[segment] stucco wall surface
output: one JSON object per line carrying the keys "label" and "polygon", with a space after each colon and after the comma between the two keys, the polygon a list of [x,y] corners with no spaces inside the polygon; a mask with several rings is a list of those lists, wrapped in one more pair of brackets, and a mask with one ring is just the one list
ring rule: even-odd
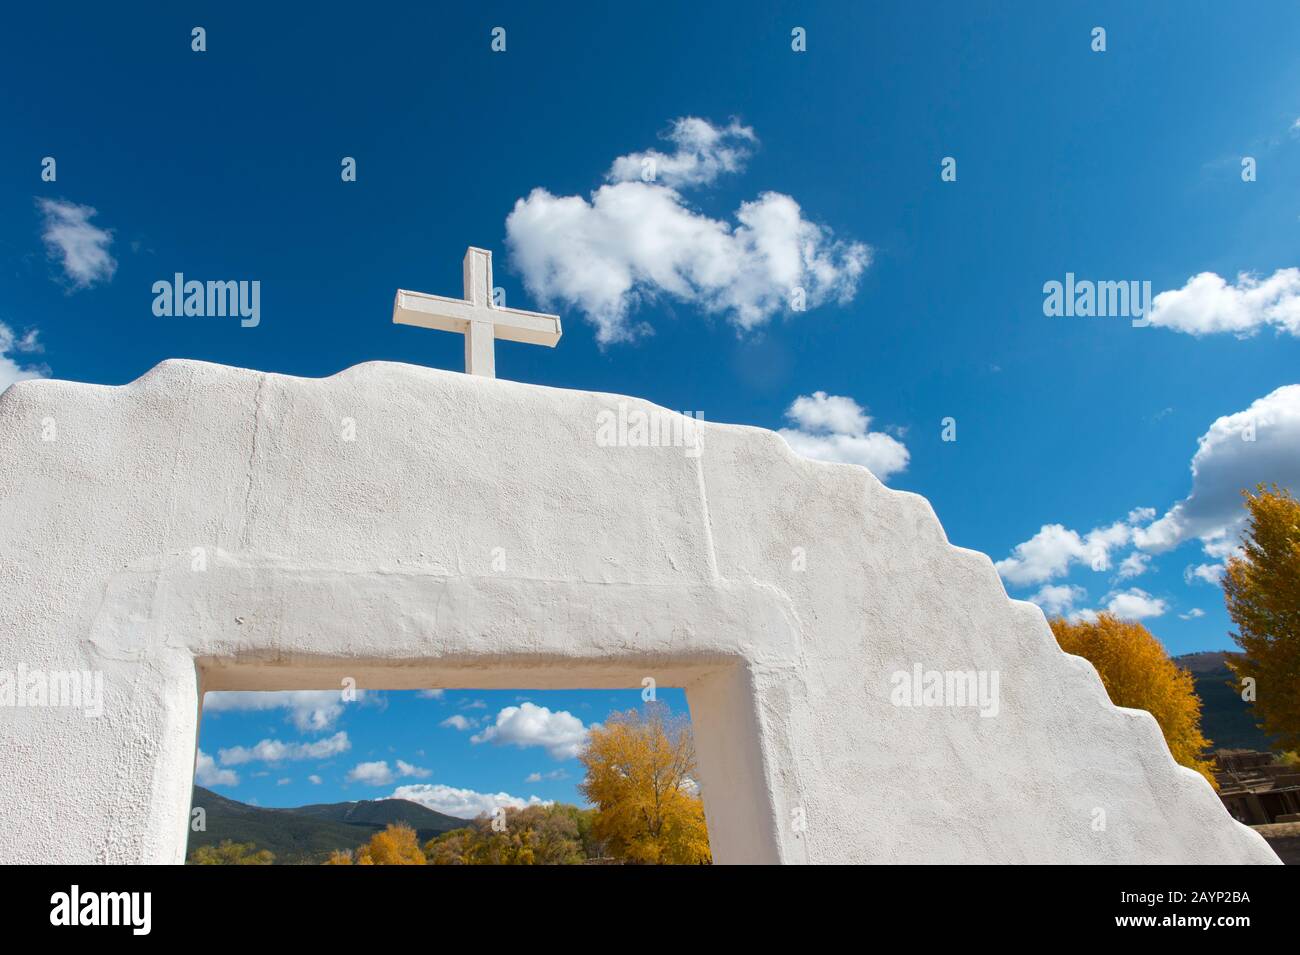
{"label": "stucco wall surface", "polygon": [[[863,468],[802,460],[774,432],[705,422],[699,448],[606,446],[598,438],[601,412],[674,416],[640,399],[534,386],[392,363],[365,363],[326,379],[302,379],[190,361],[166,361],[129,386],[105,387],[48,380],[20,382],[0,396],[0,669],[103,672],[104,712],[95,719],[69,707],[0,707],[0,862],[181,862],[184,857],[200,695],[203,690],[337,688],[349,676],[363,687],[639,687],[644,676],[688,689],[712,843],[718,862],[949,862],[1276,863],[1264,839],[1231,819],[1205,780],[1174,763],[1150,715],[1112,707],[1091,664],[1059,651],[1037,606],[1009,599],[987,556],[951,546],[926,500],[886,488]],[[969,706],[895,706],[893,674],[926,670],[997,674],[997,715]]]}

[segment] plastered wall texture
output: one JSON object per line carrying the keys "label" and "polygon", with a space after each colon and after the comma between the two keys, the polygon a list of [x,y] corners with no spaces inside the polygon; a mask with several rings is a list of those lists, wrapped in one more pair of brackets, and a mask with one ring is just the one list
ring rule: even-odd
{"label": "plastered wall texture", "polygon": [[[886,488],[862,467],[805,461],[769,430],[703,423],[701,448],[604,446],[597,439],[601,412],[673,416],[637,398],[546,388],[392,363],[365,363],[326,379],[302,379],[190,361],[166,361],[129,386],[107,387],[48,380],[19,382],[0,396],[0,667],[104,673],[104,714],[54,707],[0,708],[0,863],[182,863],[185,854],[201,692],[217,689],[329,689],[350,676],[361,687],[640,687],[643,677],[687,688],[714,857],[721,863],[1276,863],[1264,839],[1230,818],[1205,780],[1174,763],[1150,715],[1112,706],[1091,664],[1060,652],[1038,607],[1009,599],[987,556],[951,546],[924,498]],[[963,706],[894,706],[892,674],[923,669],[998,673],[998,715]]]}

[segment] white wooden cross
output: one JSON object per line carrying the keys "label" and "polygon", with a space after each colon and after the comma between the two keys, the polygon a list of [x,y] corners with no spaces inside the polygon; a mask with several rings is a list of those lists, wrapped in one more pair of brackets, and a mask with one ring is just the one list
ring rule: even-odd
{"label": "white wooden cross", "polygon": [[491,251],[469,246],[463,264],[464,300],[398,289],[394,303],[393,322],[465,334],[465,373],[495,378],[494,343],[495,338],[555,347],[562,334],[559,316],[495,306],[493,300]]}

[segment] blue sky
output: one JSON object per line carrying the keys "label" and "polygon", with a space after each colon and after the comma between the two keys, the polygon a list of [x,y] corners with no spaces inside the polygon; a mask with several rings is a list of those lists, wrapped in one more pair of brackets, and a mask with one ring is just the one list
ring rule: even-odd
{"label": "blue sky", "polygon": [[[554,800],[584,804],[576,788],[585,774],[576,754],[592,724],[602,723],[610,713],[644,708],[641,690],[471,690],[362,692],[346,703],[337,691],[206,693],[196,781],[231,797],[264,806],[287,806],[399,796],[466,819],[496,807]],[[681,689],[657,687],[654,701],[670,714],[687,715],[685,695]]]}
{"label": "blue sky", "polygon": [[[170,356],[323,377],[368,359],[462,368],[461,337],[391,324],[396,287],[459,296],[465,246],[490,247],[508,305],[559,311],[566,331],[558,349],[499,343],[498,374],[519,381],[637,395],[712,420],[782,428],[802,453],[866,464],[891,485],[928,496],[953,542],[991,554],[1012,594],[1073,615],[1109,608],[1144,621],[1174,653],[1231,646],[1217,575],[1239,532],[1238,489],[1265,480],[1300,488],[1300,111],[1300,6],[1155,2],[1135,4],[703,4],[427,7],[318,5],[306,14],[251,5],[142,5],[127,23],[118,9],[89,5],[76,16],[31,5],[12,10],[0,47],[5,138],[0,154],[0,386],[28,374],[121,385]],[[152,285],[179,272],[196,279],[260,281],[260,322],[155,316]],[[1140,328],[1127,317],[1048,317],[1043,286],[1070,273],[1087,280],[1149,282],[1154,303]],[[521,750],[497,783],[477,776],[473,785],[506,790],[541,761]],[[389,744],[376,734],[351,749],[383,760]],[[254,713],[239,744],[252,746],[268,717]],[[356,182],[341,181],[342,157],[357,160]],[[190,49],[193,26],[206,28],[206,52]],[[806,30],[806,51],[791,50],[792,28]],[[43,158],[56,159],[56,181],[41,180]],[[943,157],[956,159],[956,181],[941,178]],[[505,28],[506,50],[490,49],[495,26]],[[943,441],[944,419],[955,419],[956,441]]]}

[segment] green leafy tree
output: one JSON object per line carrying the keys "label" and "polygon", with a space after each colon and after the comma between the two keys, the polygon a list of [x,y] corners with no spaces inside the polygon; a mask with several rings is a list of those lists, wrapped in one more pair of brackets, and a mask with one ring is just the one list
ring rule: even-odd
{"label": "green leafy tree", "polygon": [[197,848],[189,855],[188,864],[199,865],[272,865],[276,857],[268,850],[258,850],[254,843],[236,843],[230,840],[223,840],[217,845],[208,845]]}
{"label": "green leafy tree", "polygon": [[483,814],[469,826],[443,834],[425,843],[424,852],[430,863],[438,865],[550,865],[581,864],[585,858],[582,831],[582,818],[590,815],[573,806],[556,804],[549,806],[530,806],[523,808],[506,808],[498,820]]}

